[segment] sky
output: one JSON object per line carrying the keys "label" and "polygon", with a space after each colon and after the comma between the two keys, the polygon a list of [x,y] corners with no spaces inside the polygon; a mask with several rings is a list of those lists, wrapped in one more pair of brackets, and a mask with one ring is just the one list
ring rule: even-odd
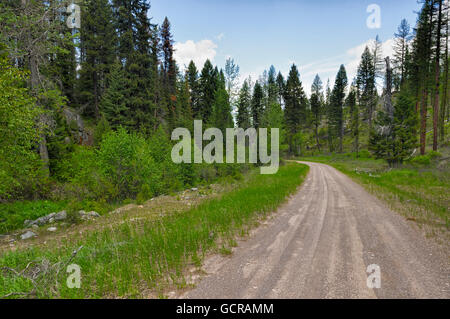
{"label": "sky", "polygon": [[253,82],[272,65],[286,77],[292,64],[295,63],[299,69],[304,89],[309,96],[312,81],[317,73],[325,85],[328,79],[333,84],[340,65],[344,64],[347,70],[349,82],[354,78],[363,49],[378,35],[383,42],[383,54],[392,56],[392,47],[394,35],[401,20],[405,17],[413,28],[416,22],[417,12],[421,6],[414,0],[241,0],[151,0],[150,16],[153,23],[161,24],[166,15],[171,23],[175,42],[175,57],[181,69],[193,59],[200,70],[207,58],[214,64],[223,67],[227,58],[231,56],[240,67],[241,81],[251,75]]}

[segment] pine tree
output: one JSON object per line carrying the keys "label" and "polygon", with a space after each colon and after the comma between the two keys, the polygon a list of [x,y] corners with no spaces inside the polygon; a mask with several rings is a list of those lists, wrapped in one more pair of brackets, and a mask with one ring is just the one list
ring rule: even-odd
{"label": "pine tree", "polygon": [[176,90],[177,70],[176,63],[174,59],[173,38],[171,31],[171,25],[167,17],[166,17],[161,27],[160,34],[161,39],[162,67],[161,71],[162,77],[162,88],[167,111],[167,119],[171,128],[174,128],[174,124],[176,120]]}
{"label": "pine tree", "polygon": [[192,132],[193,124],[192,105],[190,89],[189,84],[188,74],[186,74],[183,80],[178,82],[177,105],[177,121],[175,126],[189,128]]}
{"label": "pine tree", "polygon": [[310,98],[310,102],[312,117],[312,123],[314,127],[315,134],[317,147],[319,152],[321,151],[320,146],[319,131],[319,127],[321,123],[322,114],[323,110],[323,101],[322,82],[319,76],[320,75],[316,75],[311,88],[312,93]]}
{"label": "pine tree", "polygon": [[211,62],[208,59],[205,63],[201,73],[199,81],[200,85],[200,94],[198,112],[196,116],[203,120],[205,122],[209,122],[212,111],[212,106],[214,102],[215,98],[216,82],[217,80],[216,73]]}
{"label": "pine tree", "polygon": [[117,42],[113,18],[113,12],[108,0],[87,0],[83,3],[82,10],[83,20],[80,31],[81,36],[80,41],[81,61],[81,67],[78,88],[79,102],[85,115],[92,116],[99,118],[100,114],[100,101],[106,85],[106,78],[115,60],[115,50]]}
{"label": "pine tree", "polygon": [[254,88],[253,93],[251,104],[252,124],[253,127],[258,129],[262,125],[264,108],[263,97],[264,99],[263,89],[259,81],[256,81]]}
{"label": "pine tree", "polygon": [[400,24],[398,28],[397,33],[395,33],[394,54],[394,63],[396,72],[396,76],[399,80],[396,86],[398,91],[402,87],[405,81],[406,77],[406,62],[408,51],[409,42],[412,38],[410,32],[411,29],[409,24],[406,19],[403,19]]}
{"label": "pine tree", "polygon": [[377,35],[372,45],[373,46],[372,51],[373,63],[375,70],[375,77],[378,78],[382,78],[383,76],[383,60],[382,43],[378,35]]}
{"label": "pine tree", "polygon": [[187,79],[189,84],[191,101],[193,116],[195,118],[200,118],[200,93],[201,95],[199,84],[199,80],[198,71],[194,62],[192,60],[189,64],[187,71]]}
{"label": "pine tree", "polygon": [[371,129],[372,125],[373,112],[375,111],[376,101],[376,95],[377,95],[375,83],[376,80],[375,71],[374,59],[368,47],[366,47],[362,55],[361,60],[357,72],[357,79],[358,97],[360,105],[362,106],[369,124],[369,130]]}
{"label": "pine tree", "polygon": [[269,70],[268,75],[268,105],[270,105],[274,103],[279,103],[277,104],[281,105],[281,103],[278,98],[279,94],[279,86],[277,85],[276,72],[275,67],[272,65]]}
{"label": "pine tree", "polygon": [[416,100],[417,100],[416,109],[420,104],[420,151],[423,156],[425,154],[426,142],[427,119],[428,105],[428,99],[430,86],[431,70],[431,55],[433,23],[433,0],[425,0],[421,11],[419,15],[416,32],[416,37],[413,44],[413,57],[416,73],[413,79],[417,81],[417,93]]}
{"label": "pine tree", "polygon": [[334,151],[334,143],[333,139],[339,136],[339,150],[342,154],[343,150],[343,137],[344,133],[343,112],[343,107],[345,95],[345,91],[348,83],[346,72],[344,65],[341,65],[340,69],[336,77],[336,78],[333,90],[331,94],[330,112],[329,127],[329,135],[331,132],[332,138],[332,143],[330,146],[330,151]]}
{"label": "pine tree", "polygon": [[129,116],[129,109],[126,102],[127,96],[127,90],[126,86],[128,82],[125,76],[125,72],[122,65],[118,60],[113,65],[110,73],[107,78],[107,87],[100,103],[101,116],[106,119],[112,128],[116,129],[121,126],[126,127],[130,127]]}
{"label": "pine tree", "polygon": [[278,103],[281,105],[283,105],[283,99],[285,87],[285,81],[283,76],[280,71],[277,76],[276,81],[278,88]]}
{"label": "pine tree", "polygon": [[148,134],[155,128],[155,96],[151,90],[155,83],[151,81],[154,79],[154,53],[151,46],[154,42],[154,37],[153,33],[154,27],[150,22],[148,15],[150,6],[147,0],[114,0],[114,11],[116,15],[117,26],[117,30],[119,37],[118,53],[122,63],[125,67],[125,76],[127,80],[126,89],[127,87],[126,98],[129,119],[127,121],[133,128],[138,129]]}
{"label": "pine tree", "polygon": [[350,123],[351,135],[353,139],[353,150],[358,157],[359,147],[359,132],[360,128],[359,119],[359,107],[357,103],[357,89],[355,81],[351,87],[349,94],[346,100],[346,104],[349,108],[350,118]]}
{"label": "pine tree", "polygon": [[210,123],[212,127],[218,128],[224,133],[226,132],[226,128],[230,128],[234,127],[233,123],[233,119],[231,113],[232,109],[230,103],[229,97],[226,88],[226,84],[225,77],[222,71],[219,74],[215,95],[214,102],[212,106],[212,114]]}
{"label": "pine tree", "polygon": [[443,0],[436,0],[434,4],[437,4],[437,9],[436,36],[435,60],[434,73],[434,87],[433,110],[433,150],[437,152],[438,146],[438,133],[439,111],[440,85],[440,77],[441,43],[441,37],[443,21]]}
{"label": "pine tree", "polygon": [[292,65],[284,90],[285,112],[285,119],[289,149],[289,154],[299,154],[301,147],[298,142],[298,138],[301,133],[301,128],[302,124],[305,124],[306,118],[306,113],[307,99],[303,90],[299,75],[298,68],[294,65]]}
{"label": "pine tree", "polygon": [[[414,103],[403,91],[398,98],[394,108],[393,120],[391,119],[385,111],[380,111],[377,116],[374,131],[371,135],[369,149],[377,159],[385,159],[390,165],[394,167],[402,164],[405,159],[411,155],[413,151],[417,146],[417,114],[414,109]],[[392,130],[387,128],[392,127]]]}
{"label": "pine tree", "polygon": [[240,91],[237,103],[237,124],[239,128],[248,129],[251,125],[250,117],[251,103],[252,97],[250,87],[248,81],[249,80],[245,80]]}
{"label": "pine tree", "polygon": [[449,31],[449,21],[448,14],[450,10],[448,2],[445,7],[444,19],[445,23],[444,22],[445,28],[445,49],[443,57],[444,61],[444,66],[443,64],[444,70],[442,76],[442,95],[440,111],[439,126],[439,137],[441,142],[443,142],[445,138],[445,126],[446,114],[447,116],[447,121],[450,121],[450,115],[448,103],[448,84],[449,62],[449,37],[448,39]]}

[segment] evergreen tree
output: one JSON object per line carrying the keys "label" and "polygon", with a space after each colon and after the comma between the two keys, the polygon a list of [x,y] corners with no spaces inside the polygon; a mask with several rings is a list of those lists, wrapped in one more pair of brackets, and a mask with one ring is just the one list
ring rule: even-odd
{"label": "evergreen tree", "polygon": [[368,47],[366,47],[362,55],[361,60],[357,72],[357,79],[358,97],[360,105],[362,106],[365,113],[365,118],[367,119],[369,126],[369,130],[372,126],[372,122],[373,114],[375,110],[377,93],[376,91],[375,80],[376,82],[374,59]]}
{"label": "evergreen tree", "polygon": [[178,82],[177,105],[177,121],[175,126],[189,128],[192,132],[193,125],[192,104],[189,83],[188,74],[186,74],[183,80]]}
{"label": "evergreen tree", "polygon": [[247,129],[251,127],[250,114],[252,98],[251,92],[248,80],[245,80],[240,91],[237,103],[237,126],[240,128]]}
{"label": "evergreen tree", "polygon": [[283,76],[280,71],[277,76],[276,81],[278,89],[278,103],[281,105],[283,105],[283,98],[285,87],[285,81]]}
{"label": "evergreen tree", "polygon": [[251,104],[252,124],[253,127],[258,129],[262,125],[264,109],[263,97],[264,99],[263,89],[259,81],[256,81],[254,88]]}
{"label": "evergreen tree", "polygon": [[335,149],[334,142],[334,138],[339,137],[339,150],[342,154],[343,150],[343,137],[344,133],[343,112],[343,107],[345,95],[345,91],[348,83],[346,72],[344,65],[341,65],[340,69],[336,77],[334,87],[331,96],[329,120],[329,133],[332,137],[332,143],[330,146],[330,151],[333,151]]}
{"label": "evergreen tree", "polygon": [[357,90],[356,83],[353,83],[350,90],[349,94],[346,100],[346,103],[349,108],[350,118],[350,123],[351,135],[353,139],[353,150],[358,157],[359,147],[359,132],[360,128],[359,119],[359,107],[357,103]]}
{"label": "evergreen tree", "polygon": [[408,51],[409,42],[411,39],[410,29],[411,30],[410,26],[406,19],[403,19],[400,24],[398,28],[397,33],[395,33],[394,54],[394,63],[396,72],[396,76],[399,80],[396,86],[398,90],[403,86],[406,76],[406,62]]}
{"label": "evergreen tree", "polygon": [[215,94],[215,98],[212,107],[211,125],[216,128],[218,128],[224,133],[226,132],[226,128],[230,128],[234,127],[233,123],[233,119],[231,113],[232,109],[230,103],[229,97],[226,88],[225,78],[223,72],[220,72],[217,84],[217,88]]}
{"label": "evergreen tree", "polygon": [[78,88],[79,102],[85,115],[92,116],[99,118],[100,114],[100,101],[106,85],[106,78],[115,60],[115,50],[117,42],[113,18],[113,12],[108,0],[87,0],[83,3],[82,10],[83,20],[80,31],[81,36],[80,41],[81,65]]}
{"label": "evergreen tree", "polygon": [[320,75],[316,75],[311,88],[312,93],[310,98],[310,102],[312,117],[312,123],[314,127],[315,136],[316,140],[317,147],[319,152],[321,151],[320,146],[319,131],[319,127],[321,123],[322,114],[323,110],[323,101],[322,82],[319,76]]}
{"label": "evergreen tree", "polygon": [[201,73],[199,81],[200,85],[200,95],[198,112],[196,116],[203,120],[205,122],[209,122],[212,111],[212,106],[214,103],[217,77],[216,76],[216,71],[213,67],[212,63],[208,59],[205,63]]}
{"label": "evergreen tree", "polygon": [[449,31],[449,20],[448,15],[450,10],[448,2],[445,7],[444,15],[443,13],[445,24],[444,22],[445,28],[445,49],[443,57],[444,61],[444,65],[443,66],[444,70],[442,76],[442,95],[440,111],[439,126],[439,137],[441,142],[443,142],[445,138],[445,126],[446,114],[447,116],[447,121],[450,121],[450,108],[448,104],[448,89],[449,57],[449,37],[448,39]]}
{"label": "evergreen tree", "polygon": [[162,85],[162,89],[164,93],[164,99],[166,106],[167,119],[169,123],[169,127],[174,128],[176,120],[176,91],[177,69],[175,59],[174,61],[173,37],[171,33],[171,25],[167,17],[166,17],[161,27],[160,33],[161,41],[161,47],[162,59],[161,63]]}
{"label": "evergreen tree", "polygon": [[433,4],[437,5],[436,12],[437,10],[436,33],[436,46],[434,54],[435,55],[434,70],[434,86],[433,109],[433,150],[437,152],[438,146],[438,133],[439,111],[440,87],[440,73],[441,69],[440,65],[441,57],[441,47],[443,19],[443,0],[436,0]]}
{"label": "evergreen tree", "polygon": [[125,72],[122,65],[118,60],[113,66],[110,73],[107,78],[107,88],[102,98],[100,106],[102,116],[105,118],[113,129],[117,129],[119,126],[128,127],[130,126],[129,118],[129,109],[126,102],[127,96],[127,91],[126,86],[128,82],[125,76]]}
{"label": "evergreen tree", "polygon": [[285,119],[289,149],[289,154],[299,154],[301,149],[301,145],[299,145],[297,137],[301,134],[301,128],[302,124],[305,124],[306,116],[307,99],[303,90],[297,67],[292,65],[284,90],[285,112]]}
{"label": "evergreen tree", "polygon": [[189,85],[191,102],[193,115],[194,118],[199,118],[200,114],[200,98],[201,94],[199,84],[199,80],[198,71],[194,62],[191,60],[188,67],[187,72],[187,80]]}
{"label": "evergreen tree", "polygon": [[269,70],[268,75],[268,104],[269,106],[273,104],[273,103],[277,103],[281,106],[281,102],[279,100],[279,87],[277,83],[275,67],[272,65]]}
{"label": "evergreen tree", "polygon": [[388,162],[390,166],[396,166],[402,164],[405,158],[409,157],[417,146],[417,114],[414,109],[414,103],[403,91],[398,98],[394,108],[393,120],[385,111],[380,111],[377,116],[374,131],[371,135],[369,148],[376,158],[384,159]]}
{"label": "evergreen tree", "polygon": [[156,107],[154,92],[150,91],[154,86],[154,62],[152,47],[154,40],[154,27],[150,22],[148,15],[150,6],[147,0],[114,0],[114,11],[116,15],[117,25],[117,29],[119,40],[118,52],[122,63],[125,67],[125,76],[127,80],[126,89],[127,87],[126,98],[129,119],[127,121],[133,128],[138,129],[148,134],[153,130],[155,126],[154,121],[156,120],[154,116]]}
{"label": "evergreen tree", "polygon": [[433,0],[425,0],[417,23],[416,36],[413,45],[413,61],[415,68],[415,74],[413,74],[413,79],[417,81],[416,96],[417,103],[416,110],[420,104],[420,151],[422,155],[425,155],[427,123],[428,101],[429,94],[431,73],[431,65],[433,22]]}
{"label": "evergreen tree", "polygon": [[382,78],[383,76],[383,60],[382,43],[378,35],[377,35],[372,45],[373,46],[372,51],[373,63],[375,70],[375,77],[378,78]]}

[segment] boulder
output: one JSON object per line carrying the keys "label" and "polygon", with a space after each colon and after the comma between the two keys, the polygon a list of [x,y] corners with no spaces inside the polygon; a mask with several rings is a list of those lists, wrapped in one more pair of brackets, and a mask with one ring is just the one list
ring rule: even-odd
{"label": "boulder", "polygon": [[67,213],[66,211],[62,211],[60,212],[56,214],[55,213],[54,220],[57,221],[61,221],[66,219],[67,217]]}
{"label": "boulder", "polygon": [[27,231],[27,232],[21,235],[21,238],[22,240],[26,240],[37,236],[34,232],[30,231]]}
{"label": "boulder", "polygon": [[95,218],[99,218],[100,216],[97,212],[93,211],[92,211],[88,213],[87,212],[87,216]]}
{"label": "boulder", "polygon": [[47,229],[47,231],[52,232],[58,231],[57,230],[57,228],[55,227],[51,227]]}

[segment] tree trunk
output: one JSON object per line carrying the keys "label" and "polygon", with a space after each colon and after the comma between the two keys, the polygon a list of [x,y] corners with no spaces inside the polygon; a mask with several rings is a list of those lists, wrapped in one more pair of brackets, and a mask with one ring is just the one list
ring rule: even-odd
{"label": "tree trunk", "polygon": [[318,131],[318,126],[317,122],[315,126],[315,130],[316,140],[317,146],[319,153],[321,152],[320,143]]}
{"label": "tree trunk", "polygon": [[421,117],[420,128],[420,149],[421,155],[425,155],[426,143],[427,118],[427,110],[428,92],[426,88],[424,88],[422,92],[421,103],[420,108],[421,106],[420,113]]}
{"label": "tree trunk", "polygon": [[448,45],[448,12],[447,10],[446,37],[445,35],[446,40],[445,63],[444,78],[443,97],[441,102],[440,117],[439,129],[440,141],[443,142],[445,138],[445,121],[448,104],[447,97],[448,99],[448,67],[449,69],[448,58],[449,58],[448,53],[449,48]]}
{"label": "tree trunk", "polygon": [[439,111],[439,107],[440,71],[441,37],[442,15],[442,0],[439,0],[439,9],[437,29],[436,47],[435,68],[435,87],[433,107],[433,150],[437,152],[438,146],[438,131]]}

